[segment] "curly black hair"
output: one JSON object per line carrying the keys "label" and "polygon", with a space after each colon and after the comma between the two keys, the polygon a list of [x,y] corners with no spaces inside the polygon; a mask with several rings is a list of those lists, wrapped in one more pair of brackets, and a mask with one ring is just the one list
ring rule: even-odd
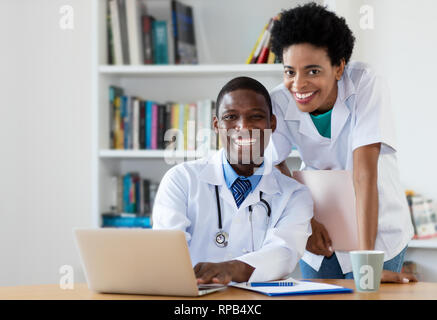
{"label": "curly black hair", "polygon": [[346,23],[345,19],[326,9],[327,8],[312,2],[287,10],[283,10],[280,15],[280,19],[275,21],[272,30],[272,50],[278,58],[282,61],[283,51],[294,44],[308,43],[314,46],[327,49],[332,65],[339,65],[344,58],[346,65],[349,61],[353,50],[355,39],[352,32]]}

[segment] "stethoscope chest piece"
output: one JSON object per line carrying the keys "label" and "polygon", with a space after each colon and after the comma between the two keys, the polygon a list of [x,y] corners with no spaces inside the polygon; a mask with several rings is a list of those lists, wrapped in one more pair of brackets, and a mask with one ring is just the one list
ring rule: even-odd
{"label": "stethoscope chest piece", "polygon": [[228,244],[228,239],[229,237],[227,233],[223,231],[220,231],[216,233],[215,238],[215,242],[218,247],[222,247],[222,248],[227,246]]}

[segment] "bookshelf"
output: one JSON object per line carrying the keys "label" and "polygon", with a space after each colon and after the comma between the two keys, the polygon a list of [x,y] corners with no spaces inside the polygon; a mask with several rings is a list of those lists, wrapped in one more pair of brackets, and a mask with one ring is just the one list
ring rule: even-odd
{"label": "bookshelf", "polygon": [[[193,6],[196,39],[199,65],[107,65],[106,22],[106,0],[93,0],[93,12],[95,19],[92,32],[94,41],[92,74],[93,82],[93,97],[91,114],[93,127],[92,146],[92,196],[93,202],[92,207],[93,225],[97,227],[101,225],[101,214],[109,210],[111,177],[133,171],[139,172],[142,177],[158,182],[170,167],[186,158],[193,159],[197,156],[192,152],[177,151],[172,154],[173,163],[168,163],[165,150],[109,150],[109,111],[108,88],[112,85],[124,88],[125,94],[161,102],[170,101],[179,101],[187,103],[205,99],[215,99],[220,89],[226,82],[234,77],[244,75],[253,77],[260,81],[270,90],[282,82],[282,66],[271,64],[248,65],[244,63],[265,23],[283,8],[289,8],[299,1],[279,0],[273,2],[258,0],[221,1],[207,0],[180,0],[184,3]],[[146,0],[148,12],[158,19],[170,21],[170,0]],[[293,150],[289,159],[297,168],[300,164],[297,152]],[[250,8],[250,17],[246,14]]]}
{"label": "bookshelf", "polygon": [[409,248],[420,249],[437,249],[437,238],[430,238],[432,239],[416,240],[411,240],[408,246]]}

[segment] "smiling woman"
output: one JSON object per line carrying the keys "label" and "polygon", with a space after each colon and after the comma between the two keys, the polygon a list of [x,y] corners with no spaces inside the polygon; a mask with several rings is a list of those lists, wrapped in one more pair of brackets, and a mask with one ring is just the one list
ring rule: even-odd
{"label": "smiling woman", "polygon": [[[275,161],[283,173],[291,175],[284,161],[294,145],[298,149],[306,170],[352,170],[359,230],[360,249],[385,251],[384,269],[388,272],[400,272],[406,247],[413,234],[408,207],[399,179],[396,155],[396,147],[387,89],[384,82],[374,74],[369,66],[359,62],[349,61],[353,50],[355,39],[345,20],[319,4],[312,3],[281,12],[281,20],[275,21],[272,31],[272,50],[282,60],[284,68],[284,82],[271,92],[273,111],[277,119],[277,128],[272,137]],[[332,252],[330,234],[323,225],[313,219],[311,223],[313,232],[308,241],[305,254],[300,262],[303,278],[353,278],[349,252]]]}

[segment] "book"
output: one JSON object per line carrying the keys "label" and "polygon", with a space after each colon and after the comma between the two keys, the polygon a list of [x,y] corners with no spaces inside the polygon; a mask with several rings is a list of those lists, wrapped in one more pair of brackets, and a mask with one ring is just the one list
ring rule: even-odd
{"label": "book", "polygon": [[139,103],[140,108],[140,112],[139,139],[140,149],[145,149],[146,145],[145,140],[146,140],[145,131],[145,105],[144,101],[140,100]]}
{"label": "book", "polygon": [[272,64],[276,63],[276,56],[270,49],[267,61],[268,64]]}
{"label": "book", "polygon": [[129,58],[130,64],[137,65],[143,64],[144,60],[143,52],[142,37],[142,24],[141,17],[143,14],[144,8],[141,1],[137,0],[125,0],[126,12],[126,16],[127,32],[129,48]]}
{"label": "book", "polygon": [[201,100],[197,102],[196,117],[196,151],[198,156],[202,157],[207,155],[211,147],[212,113],[211,100]]}
{"label": "book", "polygon": [[117,148],[117,142],[119,138],[120,130],[120,98],[123,94],[123,89],[119,87],[115,86],[109,86],[109,126],[110,130],[109,145],[110,149]]}
{"label": "book", "polygon": [[262,37],[253,55],[250,63],[253,64],[254,62],[255,64],[258,59],[263,47],[265,44],[265,42],[269,35],[269,29],[270,29],[273,22],[273,21],[272,17],[269,21],[267,28],[264,32]]}
{"label": "book", "polygon": [[122,65],[124,62],[123,52],[122,47],[121,32],[119,12],[118,1],[116,0],[109,0],[109,7],[111,19],[111,27],[113,40],[114,54],[114,58],[113,63],[117,65]]}
{"label": "book", "polygon": [[117,0],[119,23],[120,32],[122,49],[123,53],[123,64],[130,64],[129,39],[128,41],[128,37],[127,21],[126,10],[126,5],[125,0]]}
{"label": "book", "polygon": [[178,125],[178,130],[179,128],[177,143],[177,150],[184,150],[185,142],[185,137],[184,133],[185,129],[185,104],[181,103],[178,104],[179,108],[179,111],[178,116],[179,114]]}
{"label": "book", "polygon": [[131,181],[131,177],[130,173],[127,173],[127,174],[123,176],[123,211],[129,213],[131,212],[130,205],[130,199]]}
{"label": "book", "polygon": [[158,104],[158,112],[157,141],[157,148],[159,149],[163,149],[165,148],[164,141],[164,137],[166,129],[166,109],[167,105],[165,104]]}
{"label": "book", "polygon": [[171,5],[173,29],[175,64],[198,64],[196,41],[194,29],[194,19],[192,7],[175,0],[172,0]]}
{"label": "book", "polygon": [[152,228],[152,223],[150,216],[141,216],[131,215],[125,214],[115,215],[111,213],[102,214],[102,228],[108,227],[117,228]]}
{"label": "book", "polygon": [[432,200],[425,199],[423,196],[416,194],[411,197],[411,208],[413,216],[413,223],[415,226],[415,239],[425,239],[437,236],[437,223],[433,221],[433,217],[435,220],[435,211]]}
{"label": "book", "polygon": [[188,150],[188,130],[189,112],[189,104],[184,104],[183,107],[183,115],[184,113],[183,122],[183,130],[184,142],[184,146],[183,150]]}
{"label": "book", "polygon": [[158,139],[158,131],[157,133],[158,127],[158,105],[155,103],[153,103],[152,108],[152,119],[151,138],[151,149],[158,149],[157,145]]}
{"label": "book", "polygon": [[107,38],[107,63],[110,65],[114,64],[115,60],[114,55],[114,48],[113,39],[112,24],[110,8],[109,0],[107,4],[106,18]]}
{"label": "book", "polygon": [[141,183],[142,187],[142,194],[141,192],[142,197],[141,204],[142,202],[142,207],[140,211],[140,215],[150,215],[151,211],[150,194],[150,181],[147,179],[142,179]]}
{"label": "book", "polygon": [[196,113],[197,105],[193,103],[192,103],[188,105],[188,113],[187,134],[187,150],[191,151],[195,151],[196,149]]}
{"label": "book", "polygon": [[153,49],[154,57],[154,64],[169,64],[168,53],[167,22],[163,20],[154,20],[152,23],[152,36],[154,51]]}
{"label": "book", "polygon": [[270,29],[267,29],[266,31],[267,35],[265,39],[260,53],[258,58],[256,62],[258,64],[263,63],[267,63],[268,58],[270,50],[271,42],[271,36]]}
{"label": "book", "polygon": [[154,17],[147,15],[143,15],[142,18],[142,24],[143,30],[142,28],[143,41],[142,46],[143,44],[143,50],[144,64],[153,64],[154,62],[153,44],[152,31],[152,24],[154,20]]}
{"label": "book", "polygon": [[173,144],[174,144],[173,138],[174,138],[172,126],[172,107],[173,103],[169,102],[165,104],[165,128],[163,138],[163,149],[168,149],[166,148],[172,149],[174,148]]}
{"label": "book", "polygon": [[132,137],[133,143],[132,147],[135,151],[140,149],[140,140],[139,142],[140,134],[140,101],[137,97],[132,99],[133,109],[133,113],[132,124],[133,128],[132,133]]}
{"label": "book", "polygon": [[121,108],[122,112],[121,113],[123,125],[123,149],[129,149],[129,132],[130,128],[129,123],[129,97],[127,96],[122,96],[122,103]]}
{"label": "book", "polygon": [[260,44],[262,39],[263,39],[264,34],[269,24],[268,22],[263,28],[262,31],[258,37],[252,50],[249,56],[246,61],[246,64],[250,64],[251,63],[255,53]]}
{"label": "book", "polygon": [[146,117],[145,135],[146,137],[146,144],[145,148],[147,149],[151,149],[152,145],[152,116],[153,102],[148,100],[144,103],[146,103],[146,111],[145,109]]}

